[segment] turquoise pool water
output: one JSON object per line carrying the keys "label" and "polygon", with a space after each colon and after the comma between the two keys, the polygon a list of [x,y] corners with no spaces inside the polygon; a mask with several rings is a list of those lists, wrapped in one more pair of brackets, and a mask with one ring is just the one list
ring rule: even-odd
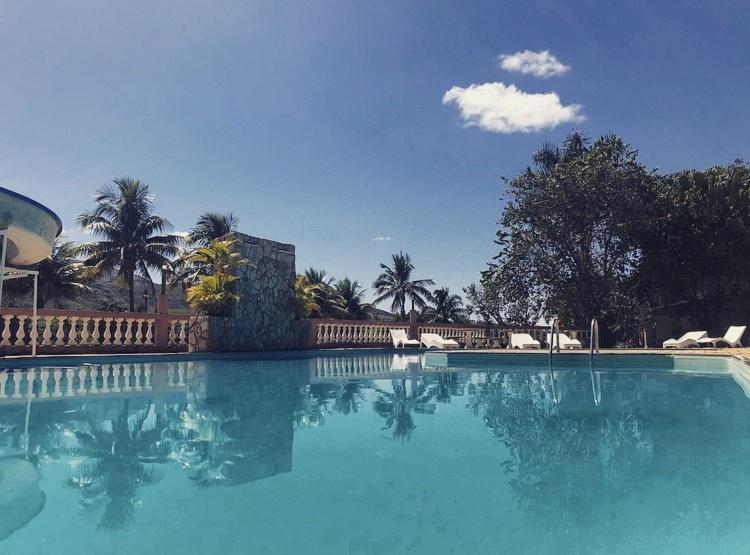
{"label": "turquoise pool water", "polygon": [[156,358],[48,360],[46,366],[0,370],[0,554],[31,554],[405,553],[747,553],[750,541],[750,405],[745,368],[722,359],[681,359],[669,357],[598,357],[590,368],[587,356],[559,357],[550,368],[545,356],[493,357],[457,354],[395,355],[391,353],[357,352],[327,356],[289,355],[265,360],[261,357],[171,361]]}

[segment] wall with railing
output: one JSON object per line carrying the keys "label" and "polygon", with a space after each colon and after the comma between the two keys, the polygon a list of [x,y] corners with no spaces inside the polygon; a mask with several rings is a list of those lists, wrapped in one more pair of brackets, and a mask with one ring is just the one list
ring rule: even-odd
{"label": "wall with railing", "polygon": [[[511,333],[527,333],[539,341],[542,345],[546,345],[549,328],[539,326],[520,328],[489,326],[478,324],[450,324],[394,322],[359,320],[320,320],[313,319],[306,321],[310,327],[309,348],[382,347],[393,345],[389,329],[402,329],[417,339],[421,333],[436,333],[446,339],[454,339],[464,348],[507,348]],[[574,339],[579,339],[583,346],[588,346],[590,332],[586,330],[561,330]]]}
{"label": "wall with railing", "polygon": [[[37,314],[36,329],[34,329],[31,309],[11,308],[1,308],[0,313],[0,351],[6,354],[30,354],[32,345],[35,340],[38,354],[108,353],[127,352],[152,352],[158,350],[187,351],[189,325],[187,316],[145,313],[63,310],[39,310]],[[159,333],[165,333],[163,340],[158,337]]]}

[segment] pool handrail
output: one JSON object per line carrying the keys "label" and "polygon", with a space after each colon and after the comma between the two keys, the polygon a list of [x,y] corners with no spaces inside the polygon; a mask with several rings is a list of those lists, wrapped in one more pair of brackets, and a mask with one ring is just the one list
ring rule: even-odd
{"label": "pool handrail", "polygon": [[[593,362],[593,358],[594,352],[599,353],[599,324],[597,318],[592,318],[590,329],[590,362]],[[596,347],[593,346],[596,345]]]}
{"label": "pool handrail", "polygon": [[560,353],[560,333],[559,322],[557,318],[553,318],[550,328],[549,354],[549,356],[551,359],[553,351],[553,346],[557,343],[557,352]]}

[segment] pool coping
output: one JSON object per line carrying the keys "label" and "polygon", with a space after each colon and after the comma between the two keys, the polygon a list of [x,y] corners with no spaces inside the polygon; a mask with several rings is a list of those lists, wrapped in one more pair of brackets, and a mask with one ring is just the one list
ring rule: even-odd
{"label": "pool coping", "polygon": [[[103,360],[111,361],[136,359],[141,362],[168,362],[214,360],[287,360],[337,356],[350,353],[416,354],[437,353],[449,354],[454,357],[464,355],[480,355],[501,357],[505,359],[512,357],[527,358],[531,355],[542,356],[548,355],[548,351],[544,349],[511,350],[503,349],[403,349],[373,347],[369,348],[349,348],[327,349],[220,352],[189,353],[183,352],[142,353],[47,354],[34,357],[27,355],[14,355],[0,358],[0,369],[55,365],[97,363]],[[601,349],[596,355],[677,357],[684,358],[723,358],[740,362],[747,368],[750,380],[750,356],[719,349]],[[568,349],[553,353],[553,358],[562,357],[580,358],[591,354],[587,349]]]}

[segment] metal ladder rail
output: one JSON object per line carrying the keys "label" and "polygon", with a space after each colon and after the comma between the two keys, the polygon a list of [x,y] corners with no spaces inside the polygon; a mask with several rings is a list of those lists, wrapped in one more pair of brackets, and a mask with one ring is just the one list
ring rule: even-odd
{"label": "metal ladder rail", "polygon": [[599,353],[599,326],[597,318],[593,318],[591,322],[590,331],[590,363],[593,363],[593,358],[594,352]]}
{"label": "metal ladder rail", "polygon": [[558,354],[560,351],[560,331],[558,319],[554,318],[550,326],[549,356],[550,360],[553,352],[553,346],[556,342],[556,347]]}

